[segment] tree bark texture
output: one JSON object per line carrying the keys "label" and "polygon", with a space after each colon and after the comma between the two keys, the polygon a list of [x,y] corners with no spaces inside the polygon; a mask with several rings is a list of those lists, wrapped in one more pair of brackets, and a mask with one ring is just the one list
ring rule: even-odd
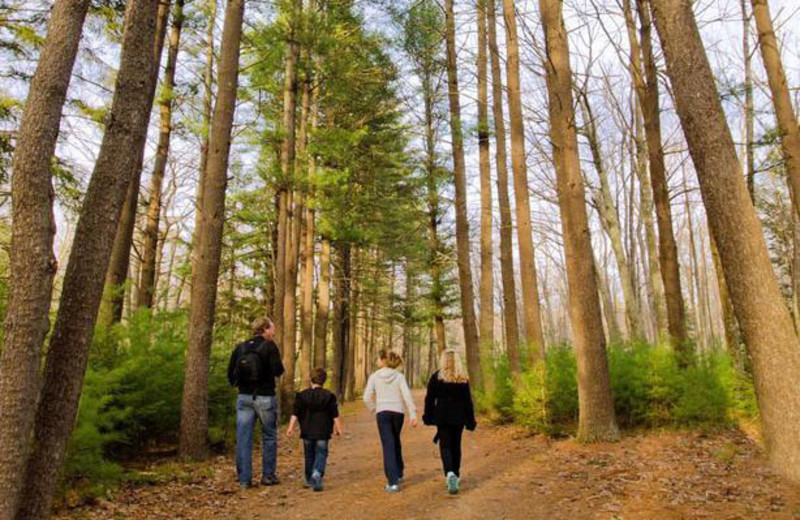
{"label": "tree bark texture", "polygon": [[644,67],[644,76],[635,73],[637,98],[643,112],[645,123],[645,135],[647,144],[659,242],[659,255],[667,305],[667,316],[670,339],[674,347],[682,358],[686,358],[691,350],[686,333],[685,312],[681,286],[678,253],[673,227],[667,175],[661,132],[658,80],[658,73],[652,46],[651,23],[649,8],[649,0],[637,0],[637,8],[640,20],[640,41]]}
{"label": "tree bark texture", "polygon": [[500,254],[505,340],[511,371],[517,373],[521,371],[519,348],[519,328],[513,253],[513,224],[510,206],[506,146],[506,133],[503,106],[503,88],[496,28],[497,24],[495,2],[489,1],[487,5],[488,33],[492,81],[492,104],[496,149],[497,186],[500,217]]}
{"label": "tree bark texture", "polygon": [[[489,133],[488,106],[488,70],[487,47],[487,5],[490,0],[478,0],[478,53],[477,60],[478,82],[478,134],[481,212],[480,245],[479,318],[479,338],[482,358],[486,368],[491,361],[494,344],[494,277],[493,260],[491,163]],[[491,371],[485,375],[490,376]]]}
{"label": "tree bark texture", "polygon": [[57,265],[53,250],[55,229],[51,164],[55,150],[63,108],[89,4],[89,0],[58,0],[53,5],[46,37],[28,95],[18,133],[11,180],[12,206],[9,291],[3,350],[0,359],[0,483],[0,520],[12,520],[19,502],[21,478],[29,450],[30,434],[34,425],[35,409],[31,404],[36,401],[43,343],[48,332],[53,283]]}
{"label": "tree bark texture", "polygon": [[183,8],[184,0],[175,0],[169,37],[168,54],[161,95],[159,102],[160,114],[160,129],[156,155],[150,186],[150,196],[147,207],[142,271],[137,294],[137,307],[153,308],[156,286],[157,251],[159,240],[159,229],[162,206],[163,181],[166,171],[172,126],[172,107],[174,98],[175,76],[180,39],[183,22]]}
{"label": "tree bark texture", "polygon": [[183,392],[179,454],[185,459],[202,459],[208,455],[208,385],[210,356],[221,254],[225,214],[225,203],[231,135],[235,112],[238,84],[240,47],[244,13],[244,0],[230,0],[226,8],[220,52],[218,76],[218,91],[210,128],[208,163],[205,174],[205,186],[202,200],[199,205],[201,217],[195,249],[195,267],[192,274],[191,300],[184,387]]}
{"label": "tree bark texture", "polygon": [[767,450],[771,460],[779,472],[796,481],[800,481],[800,390],[796,378],[800,371],[800,348],[791,318],[779,290],[767,251],[760,224],[750,200],[710,67],[689,0],[652,0],[653,14],[665,54],[668,75],[674,90],[677,110],[697,173],[709,223],[716,243],[733,305],[751,360]]}
{"label": "tree bark texture", "polygon": [[[129,184],[128,189],[115,236],[109,268],[106,274],[106,286],[104,291],[103,304],[100,320],[101,324],[106,327],[121,320],[126,290],[125,285],[129,273],[131,250],[136,223],[141,178],[144,160],[144,148],[136,159],[137,165],[134,176]],[[156,22],[156,34],[152,50],[156,66],[151,73],[155,76],[148,82],[150,86],[149,97],[151,108],[147,115],[147,122],[148,126],[156,91],[162,53],[166,36],[171,0],[163,0],[158,3],[158,10]]]}
{"label": "tree bark texture", "polygon": [[62,293],[55,324],[50,340],[41,395],[36,411],[34,443],[25,474],[17,518],[44,520],[49,513],[67,442],[75,421],[91,341],[120,212],[130,183],[144,148],[152,100],[151,94],[157,66],[153,50],[156,33],[158,0],[131,0],[126,10],[120,65],[110,112],[97,161],[81,209],[62,289]]}
{"label": "tree bark texture", "polygon": [[526,160],[524,126],[520,86],[519,57],[519,48],[514,0],[503,0],[503,13],[505,22],[507,55],[506,68],[510,126],[512,172],[513,172],[517,229],[518,239],[525,328],[525,342],[533,360],[543,359],[544,351],[544,339],[542,327],[538,283],[535,260]]}
{"label": "tree bark texture", "polygon": [[611,393],[600,302],[594,266],[592,246],[584,195],[584,185],[579,163],[567,35],[563,22],[561,0],[539,0],[545,34],[546,52],[545,70],[549,100],[550,133],[557,179],[558,198],[561,214],[569,293],[568,298],[572,328],[577,355],[578,374],[579,418],[578,438],[584,441],[616,440],[619,436]]}
{"label": "tree bark texture", "polygon": [[[781,59],[777,39],[775,34],[767,0],[752,0],[753,15],[758,33],[758,42],[768,79],[774,109],[778,126],[781,136],[780,142],[786,170],[794,193],[800,193],[800,127],[793,107],[788,83]],[[795,197],[793,201],[794,211],[800,215],[800,197]]]}
{"label": "tree bark texture", "polygon": [[474,294],[469,242],[469,225],[467,213],[467,196],[463,138],[457,69],[457,64],[453,0],[446,0],[445,7],[446,30],[447,78],[450,115],[455,194],[457,262],[458,266],[463,328],[466,348],[468,372],[475,388],[482,387],[482,370],[480,365],[479,342],[474,305]]}

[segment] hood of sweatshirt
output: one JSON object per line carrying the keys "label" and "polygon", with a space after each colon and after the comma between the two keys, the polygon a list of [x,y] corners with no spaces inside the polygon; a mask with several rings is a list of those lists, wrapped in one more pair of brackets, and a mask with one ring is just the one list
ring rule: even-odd
{"label": "hood of sweatshirt", "polygon": [[380,379],[386,384],[389,385],[396,381],[401,375],[401,373],[395,369],[384,367],[375,372],[375,376]]}

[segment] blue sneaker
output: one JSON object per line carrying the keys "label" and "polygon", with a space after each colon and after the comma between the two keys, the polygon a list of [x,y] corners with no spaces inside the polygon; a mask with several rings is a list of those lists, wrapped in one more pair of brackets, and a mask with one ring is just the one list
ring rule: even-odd
{"label": "blue sneaker", "polygon": [[459,479],[453,472],[449,472],[446,478],[447,486],[449,494],[453,495],[458,494],[459,490]]}
{"label": "blue sneaker", "polygon": [[385,491],[390,492],[398,492],[400,491],[400,487],[398,484],[390,485],[387,484],[384,489]]}
{"label": "blue sneaker", "polygon": [[315,471],[312,475],[311,480],[311,486],[314,492],[318,492],[323,490],[322,479],[321,474]]}

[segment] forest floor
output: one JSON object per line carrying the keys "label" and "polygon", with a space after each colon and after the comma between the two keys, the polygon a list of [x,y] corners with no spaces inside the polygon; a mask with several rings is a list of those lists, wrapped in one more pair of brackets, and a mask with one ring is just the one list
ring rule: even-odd
{"label": "forest floor", "polygon": [[[655,432],[627,435],[620,443],[583,445],[570,440],[550,440],[510,427],[493,427],[481,422],[474,433],[465,432],[461,494],[447,495],[436,446],[432,443],[433,427],[403,428],[403,451],[406,464],[406,481],[400,493],[384,493],[381,450],[373,417],[360,402],[343,407],[344,436],[332,440],[324,492],[318,493],[302,488],[302,446],[296,437],[289,441],[281,430],[279,457],[280,486],[257,487],[241,492],[235,480],[232,456],[220,457],[200,465],[172,465],[165,483],[129,486],[117,490],[109,500],[102,499],[88,505],[60,510],[54,517],[60,520],[89,519],[232,519],[236,520],[321,518],[330,519],[596,519],[611,520],[648,519],[800,519],[800,487],[789,485],[770,471],[758,446],[744,433],[733,430],[711,433],[688,431]],[[152,468],[153,474],[164,474],[163,463]],[[257,476],[261,457],[253,456]]]}

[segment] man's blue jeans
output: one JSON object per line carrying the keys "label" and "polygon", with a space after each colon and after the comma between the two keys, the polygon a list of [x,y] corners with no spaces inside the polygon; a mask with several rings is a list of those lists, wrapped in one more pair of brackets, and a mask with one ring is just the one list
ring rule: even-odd
{"label": "man's blue jeans", "polygon": [[277,448],[277,432],[278,410],[275,396],[257,396],[254,401],[252,396],[239,394],[237,401],[237,429],[236,466],[239,483],[250,484],[252,479],[252,445],[253,435],[256,418],[262,423],[262,478],[274,475],[276,470]]}
{"label": "man's blue jeans", "polygon": [[317,472],[320,476],[324,475],[329,449],[328,447],[329,441],[326,439],[313,440],[315,439],[303,439],[305,462],[305,467],[304,467],[306,482],[310,482],[313,473]]}

